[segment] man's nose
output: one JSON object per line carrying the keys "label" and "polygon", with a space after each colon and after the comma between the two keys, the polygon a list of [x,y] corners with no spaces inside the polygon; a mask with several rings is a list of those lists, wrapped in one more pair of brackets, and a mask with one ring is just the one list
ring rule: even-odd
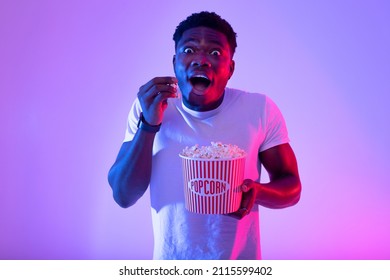
{"label": "man's nose", "polygon": [[210,67],[211,65],[211,64],[206,55],[200,54],[195,57],[194,58],[191,63],[191,66],[197,66]]}

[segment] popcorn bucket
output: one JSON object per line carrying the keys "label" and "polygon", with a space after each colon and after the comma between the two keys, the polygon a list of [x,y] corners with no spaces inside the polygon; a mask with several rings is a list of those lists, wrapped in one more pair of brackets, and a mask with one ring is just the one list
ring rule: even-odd
{"label": "popcorn bucket", "polygon": [[245,157],[234,158],[230,159],[214,159],[192,158],[179,155],[182,159],[184,186],[185,202],[186,209],[192,212],[202,214],[225,214],[233,212],[239,209],[242,196],[242,192],[240,188],[244,178]]}

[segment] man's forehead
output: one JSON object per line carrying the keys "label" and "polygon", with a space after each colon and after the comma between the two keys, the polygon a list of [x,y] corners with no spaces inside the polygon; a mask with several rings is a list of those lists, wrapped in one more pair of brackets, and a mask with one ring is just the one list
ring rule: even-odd
{"label": "man's forehead", "polygon": [[184,32],[179,44],[184,44],[190,42],[199,43],[203,40],[206,40],[207,42],[217,44],[221,46],[225,46],[227,43],[227,39],[225,35],[223,33],[211,28],[205,27],[196,27],[188,29]]}

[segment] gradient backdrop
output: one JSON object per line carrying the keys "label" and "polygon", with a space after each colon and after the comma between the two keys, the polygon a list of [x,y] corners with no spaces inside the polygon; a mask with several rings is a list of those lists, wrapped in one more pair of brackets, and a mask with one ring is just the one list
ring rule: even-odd
{"label": "gradient backdrop", "polygon": [[268,259],[390,259],[390,149],[389,114],[390,90],[390,2],[384,0],[256,1],[223,0],[173,1],[131,0],[96,1],[39,1],[1,0],[0,5],[0,118],[1,124],[0,147],[0,259],[150,259],[152,255],[152,232],[148,193],[134,208],[122,209],[115,204],[107,180],[107,173],[116,156],[124,136],[127,114],[140,86],[156,75],[172,75],[173,31],[177,24],[191,13],[203,10],[217,11],[232,24],[238,34],[235,74],[228,86],[269,94],[284,113],[299,164],[303,185],[302,199],[296,207],[282,210],[261,209],[262,240],[263,258]]}

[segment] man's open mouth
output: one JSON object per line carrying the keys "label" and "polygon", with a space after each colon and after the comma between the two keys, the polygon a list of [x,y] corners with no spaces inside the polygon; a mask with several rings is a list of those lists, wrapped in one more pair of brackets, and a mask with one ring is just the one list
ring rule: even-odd
{"label": "man's open mouth", "polygon": [[207,76],[203,75],[194,75],[189,79],[192,86],[197,90],[202,91],[206,89],[210,84],[211,82],[209,78]]}

